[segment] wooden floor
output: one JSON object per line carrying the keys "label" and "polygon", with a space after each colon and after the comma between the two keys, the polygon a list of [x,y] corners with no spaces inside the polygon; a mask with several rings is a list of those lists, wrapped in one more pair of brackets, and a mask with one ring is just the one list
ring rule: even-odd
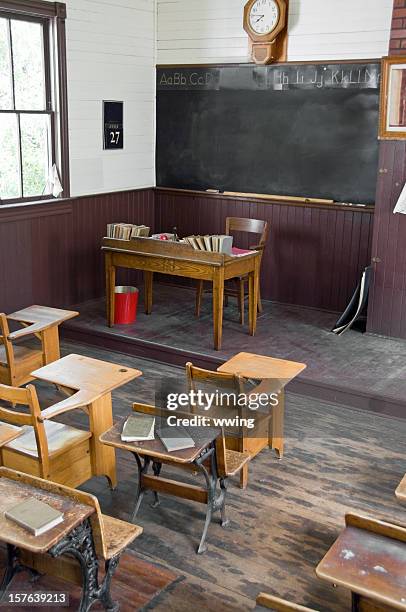
{"label": "wooden floor", "polygon": [[[250,465],[250,486],[244,492],[233,482],[229,487],[228,510],[231,526],[223,530],[217,522],[210,527],[208,538],[209,550],[203,557],[195,554],[203,523],[202,507],[194,503],[166,497],[157,509],[150,508],[147,496],[138,515],[138,523],[144,527],[144,532],[133,547],[142,557],[165,565],[184,578],[169,591],[159,596],[150,609],[162,612],[245,611],[253,609],[256,595],[261,591],[271,592],[327,612],[343,612],[349,604],[348,594],[323,583],[315,576],[314,569],[343,526],[345,511],[359,511],[406,524],[406,510],[395,500],[394,491],[406,470],[405,447],[406,421],[394,419],[288,394],[286,422],[287,430],[286,455],[279,462],[270,451],[264,450]],[[154,401],[154,392],[163,376],[183,377],[183,371],[170,366],[63,342],[63,354],[75,352],[139,368],[145,375],[113,393],[115,417],[128,415],[132,401]],[[112,493],[104,479],[92,479],[83,488],[98,495],[104,512],[127,520],[132,509],[135,490],[134,458],[120,451],[118,455],[118,488]],[[40,382],[38,390],[45,404],[53,400],[55,391]],[[86,424],[86,416],[79,412],[67,419],[71,424]]]}
{"label": "wooden floor", "polygon": [[308,367],[295,382],[296,388],[300,393],[365,408],[379,413],[406,417],[405,405],[406,389],[406,342],[402,340],[388,339],[352,331],[338,337],[330,331],[338,317],[334,314],[306,308],[264,302],[264,311],[258,318],[257,332],[254,338],[249,336],[247,325],[241,327],[235,299],[230,299],[230,305],[224,309],[223,349],[219,352],[213,349],[211,294],[205,293],[201,319],[194,317],[194,290],[154,283],[154,308],[151,316],[144,315],[142,292],[140,298],[137,323],[108,328],[106,324],[104,300],[96,300],[73,306],[81,315],[66,323],[63,328],[75,334],[74,339],[87,341],[131,354],[147,356],[171,363],[183,363],[189,359],[196,359],[196,354],[214,365],[240,351],[247,351],[305,363]]}

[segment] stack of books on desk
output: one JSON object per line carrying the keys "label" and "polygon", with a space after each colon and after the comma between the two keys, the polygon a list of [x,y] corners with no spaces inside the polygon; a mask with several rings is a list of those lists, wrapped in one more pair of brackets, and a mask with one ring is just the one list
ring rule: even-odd
{"label": "stack of books on desk", "polygon": [[233,237],[225,235],[207,235],[203,236],[190,236],[183,239],[183,241],[191,246],[196,250],[211,252],[224,253],[230,255],[232,254]]}
{"label": "stack of books on desk", "polygon": [[125,223],[112,223],[107,225],[107,237],[112,238],[125,240],[129,240],[136,237],[149,237],[150,228],[144,225],[137,225]]}

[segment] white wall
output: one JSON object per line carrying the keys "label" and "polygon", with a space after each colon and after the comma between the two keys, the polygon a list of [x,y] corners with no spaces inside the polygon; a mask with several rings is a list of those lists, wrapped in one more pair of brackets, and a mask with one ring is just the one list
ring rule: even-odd
{"label": "white wall", "polygon": [[[288,61],[327,59],[374,58],[387,54],[388,49],[393,0],[290,0]],[[247,37],[242,27],[243,8],[247,0],[157,0],[158,5],[157,42],[157,63],[199,63],[248,62]]]}
{"label": "white wall", "polygon": [[[71,195],[79,195],[155,185],[154,135],[155,93],[155,0],[67,0],[67,45],[71,186]],[[124,150],[104,151],[102,145],[102,100],[115,100],[124,101]]]}

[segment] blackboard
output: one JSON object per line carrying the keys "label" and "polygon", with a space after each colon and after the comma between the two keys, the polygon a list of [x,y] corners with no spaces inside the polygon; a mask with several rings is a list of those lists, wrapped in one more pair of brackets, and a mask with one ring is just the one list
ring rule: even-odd
{"label": "blackboard", "polygon": [[380,67],[378,63],[329,64],[290,64],[274,66],[235,65],[218,67],[158,68],[157,73],[157,95],[156,178],[157,186],[189,189],[230,191],[331,199],[335,201],[367,204],[374,203],[378,160],[378,139]]}

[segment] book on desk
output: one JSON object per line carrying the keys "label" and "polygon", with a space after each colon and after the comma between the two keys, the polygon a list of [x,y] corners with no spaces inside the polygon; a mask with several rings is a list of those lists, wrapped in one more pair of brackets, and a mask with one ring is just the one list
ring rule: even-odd
{"label": "book on desk", "polygon": [[53,507],[35,498],[27,499],[8,509],[5,513],[5,517],[26,529],[35,536],[41,535],[52,529],[63,521],[64,515]]}

